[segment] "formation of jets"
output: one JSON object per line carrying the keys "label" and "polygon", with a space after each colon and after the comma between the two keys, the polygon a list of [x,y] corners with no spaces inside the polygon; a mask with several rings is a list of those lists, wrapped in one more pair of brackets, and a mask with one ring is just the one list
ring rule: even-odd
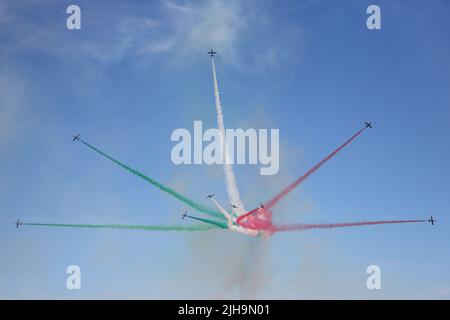
{"label": "formation of jets", "polygon": [[[211,199],[221,210],[229,221],[229,225],[230,229],[241,232],[246,233],[250,233],[255,231],[252,230],[244,230],[245,228],[235,225],[232,220],[233,220],[232,216],[227,213],[213,198],[215,194],[207,194],[205,198]],[[14,224],[17,229],[24,223],[18,218]],[[72,136],[73,138],[73,142],[80,140],[80,134],[76,134]],[[433,225],[434,225],[437,220],[434,219],[432,215],[427,221]],[[372,128],[372,122],[364,122],[366,128]],[[187,217],[191,217],[185,211],[181,218],[183,221]],[[211,49],[208,53],[212,57],[218,53]],[[263,203],[260,203],[260,209],[265,210],[265,207]],[[237,209],[238,207],[232,203],[231,206],[232,208]]]}
{"label": "formation of jets", "polygon": [[[255,230],[244,230],[245,228],[238,226],[233,223],[233,217],[220,206],[213,198],[215,194],[208,194],[205,198],[211,199],[214,203],[222,212],[229,221],[229,225],[230,229],[231,229],[245,233],[251,233]],[[211,48],[207,53],[212,57],[218,53]],[[24,223],[18,218],[15,224],[17,229]],[[80,134],[76,133],[78,134],[73,135],[73,142],[80,140]],[[431,216],[427,221],[433,225],[437,221]],[[187,217],[192,217],[187,214],[187,211],[185,211],[181,218],[183,221]],[[372,128],[372,122],[365,122],[365,128]],[[260,203],[260,209],[265,211],[265,207],[263,203]],[[236,209],[238,208],[235,204],[231,204],[232,208]]]}

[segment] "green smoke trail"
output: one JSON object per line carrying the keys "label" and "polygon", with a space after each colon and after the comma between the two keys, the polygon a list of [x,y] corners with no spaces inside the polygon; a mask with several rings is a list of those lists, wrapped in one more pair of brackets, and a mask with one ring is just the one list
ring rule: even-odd
{"label": "green smoke trail", "polygon": [[222,219],[225,219],[220,212],[211,209],[203,206],[188,198],[168,187],[130,167],[113,158],[95,147],[86,142],[81,139],[78,140],[98,153],[115,163],[130,172],[139,177],[140,177],[165,192],[166,192],[181,201],[200,212]]}
{"label": "green smoke trail", "polygon": [[226,229],[228,229],[228,227],[225,223],[208,219],[206,219],[189,215],[186,216],[192,219],[200,221],[208,224],[211,225],[221,228]]}
{"label": "green smoke trail", "polygon": [[217,226],[209,225],[185,226],[177,226],[155,225],[135,225],[113,224],[66,224],[44,223],[23,223],[23,225],[33,226],[54,227],[80,228],[87,228],[110,229],[128,229],[135,230],[158,231],[180,231],[178,232],[189,231],[195,232],[202,231],[207,231],[213,229],[217,229]]}

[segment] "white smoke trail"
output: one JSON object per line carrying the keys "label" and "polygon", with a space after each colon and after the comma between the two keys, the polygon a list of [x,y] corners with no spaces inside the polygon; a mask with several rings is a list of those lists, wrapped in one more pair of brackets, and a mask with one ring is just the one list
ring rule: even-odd
{"label": "white smoke trail", "polygon": [[238,225],[239,224],[233,224],[233,219],[231,215],[213,198],[211,198],[211,200],[228,221],[228,227],[230,230],[240,232],[254,237],[258,235],[259,234],[258,230],[248,229]]}
{"label": "white smoke trail", "polygon": [[221,104],[217,80],[214,58],[212,56],[212,63],[214,86],[215,103],[216,107],[218,128],[220,133],[220,143],[222,147],[222,152],[224,167],[225,180],[228,196],[230,203],[238,208],[233,208],[233,212],[238,216],[247,213],[240,199],[239,191],[236,183],[236,179],[234,174],[233,167],[229,158],[228,146],[226,142],[225,129]]}

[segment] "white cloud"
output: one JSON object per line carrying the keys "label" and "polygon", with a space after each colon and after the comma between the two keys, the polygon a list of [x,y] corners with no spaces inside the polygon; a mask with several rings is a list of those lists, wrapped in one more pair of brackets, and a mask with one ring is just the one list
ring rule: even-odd
{"label": "white cloud", "polygon": [[[62,19],[42,18],[38,19],[31,15],[30,10],[37,10],[31,5],[0,7],[0,16],[10,17],[6,27],[9,41],[4,42],[0,47],[5,50],[35,50],[68,59],[89,59],[105,64],[113,63],[126,59],[136,59],[150,61],[157,59],[164,59],[172,63],[206,55],[207,50],[212,47],[220,52],[222,61],[243,68],[259,68],[272,67],[298,56],[300,30],[296,27],[289,25],[283,21],[273,21],[272,14],[259,3],[248,1],[226,0],[214,0],[210,1],[168,1],[153,3],[138,10],[127,3],[119,2],[111,3],[112,8],[106,12],[104,7],[82,6],[82,31],[67,31],[61,24]],[[45,5],[40,6],[40,10],[47,10],[53,12],[55,2],[50,1]]]}
{"label": "white cloud", "polygon": [[179,7],[170,2],[167,6],[168,11],[167,18],[174,17],[174,31],[171,35],[177,39],[177,44],[182,50],[199,52],[204,53],[205,48],[215,47],[220,49],[224,54],[233,56],[239,41],[239,34],[247,29],[247,21],[242,9],[242,2],[230,1],[216,1],[207,2],[200,6],[194,5]]}
{"label": "white cloud", "polygon": [[299,27],[273,17],[273,13],[262,6],[263,2],[214,0],[198,4],[198,2],[186,2],[183,6],[173,2],[166,2],[166,19],[174,21],[170,35],[173,40],[174,49],[183,57],[195,54],[204,54],[206,49],[212,47],[219,51],[222,61],[247,69],[274,67],[294,59],[299,56],[299,50],[302,45],[302,35]]}

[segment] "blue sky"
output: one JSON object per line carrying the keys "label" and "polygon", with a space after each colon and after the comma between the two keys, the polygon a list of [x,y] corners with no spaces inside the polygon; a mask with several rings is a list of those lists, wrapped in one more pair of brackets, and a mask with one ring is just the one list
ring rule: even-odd
{"label": "blue sky", "polygon": [[[450,5],[445,1],[375,1],[259,1],[108,1],[76,1],[82,11],[82,30],[68,31],[65,26],[67,1],[4,1],[0,5],[0,298],[370,298],[403,298],[450,299],[449,255],[449,171],[450,68],[449,55]],[[212,46],[219,52],[216,62],[226,126],[230,128],[280,128],[280,172],[274,176],[259,176],[259,166],[236,165],[236,174],[243,201],[249,209],[279,191],[360,128],[363,120],[373,121],[374,126],[313,176],[273,211],[278,223],[358,221],[362,220],[426,218],[432,214],[440,221],[434,228],[427,224],[382,226],[278,234],[265,241],[221,230],[195,234],[108,230],[89,230],[24,227],[17,231],[11,223],[17,218],[34,222],[79,223],[181,224],[178,217],[188,208],[82,146],[71,142],[71,134],[78,132],[87,141],[154,178],[207,205],[204,195],[212,191],[222,203],[227,201],[221,166],[175,165],[170,161],[171,133],[175,128],[192,128],[194,120],[202,120],[205,126],[216,126],[210,62],[205,52]],[[382,30],[370,31],[366,28],[366,7],[374,2],[382,8]],[[82,290],[68,291],[65,286],[67,265],[78,264],[82,271]],[[375,263],[382,269],[382,290],[366,289],[366,268]]]}

